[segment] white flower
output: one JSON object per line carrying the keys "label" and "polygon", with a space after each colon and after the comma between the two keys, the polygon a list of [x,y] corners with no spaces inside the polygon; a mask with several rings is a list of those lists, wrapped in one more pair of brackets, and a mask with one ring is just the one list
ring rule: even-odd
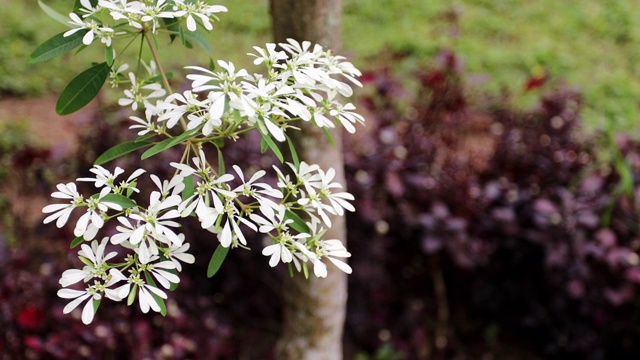
{"label": "white flower", "polygon": [[106,201],[102,201],[102,198],[108,194],[105,190],[109,188],[104,188],[101,193],[88,199],[87,200],[87,212],[80,217],[77,222],[74,230],[74,234],[76,237],[83,236],[85,240],[92,240],[96,235],[98,230],[103,227],[104,223],[103,215],[110,209],[113,209],[119,211],[123,208],[118,204]]}
{"label": "white flower", "polygon": [[293,259],[293,255],[289,249],[281,242],[277,242],[279,243],[273,244],[268,246],[263,249],[262,254],[266,256],[270,256],[269,266],[274,267],[281,261],[284,263],[290,263]]}
{"label": "white flower", "polygon": [[185,187],[184,181],[184,177],[177,175],[173,176],[170,181],[165,180],[161,182],[159,178],[153,174],[150,176],[154,184],[158,187],[163,199],[169,196],[180,195]]}
{"label": "white flower", "polygon": [[158,133],[155,122],[153,121],[154,111],[148,108],[145,111],[145,118],[144,120],[136,116],[130,116],[131,120],[137,124],[135,124],[130,126],[129,129],[142,129],[136,135],[141,136],[147,134],[151,132]]}
{"label": "white flower", "polygon": [[173,8],[177,10],[173,13],[175,17],[186,17],[186,24],[189,31],[197,31],[197,23],[194,16],[198,17],[199,19],[207,30],[212,30],[213,28],[209,17],[216,13],[223,12],[227,12],[227,8],[220,5],[209,5],[200,1],[193,3],[182,0],[174,0],[176,7]]}
{"label": "white flower", "polygon": [[[149,271],[160,284],[166,289],[170,289],[172,283],[176,284],[180,282],[180,277],[167,270],[171,270],[176,269],[175,264],[171,261],[163,261],[158,263],[150,264],[146,264],[146,271]],[[157,260],[157,256],[153,258],[152,257],[151,261]]]}
{"label": "white flower", "polygon": [[336,258],[349,258],[351,255],[346,249],[340,240],[333,239],[331,240],[319,240],[316,249],[316,254],[318,255],[318,259],[314,261],[314,272],[317,277],[326,277],[327,273],[326,266],[321,260],[322,258],[326,258],[337,267],[344,272],[348,274],[352,274],[352,268],[345,262]]}
{"label": "white flower", "polygon": [[364,124],[365,121],[363,116],[354,112],[349,110],[355,110],[355,106],[350,103],[343,106],[338,103],[335,108],[330,111],[330,115],[331,115],[338,119],[339,121],[345,128],[349,133],[355,133],[355,127],[351,124],[355,124],[357,122]]}
{"label": "white flower", "polygon": [[[181,262],[189,264],[193,264],[195,261],[195,257],[187,252],[190,247],[190,243],[184,243],[180,247],[172,243],[168,247],[163,250],[163,255],[169,259],[174,263],[175,267],[178,272],[182,271],[182,266]],[[182,233],[178,236],[184,236]]]}
{"label": "white flower", "polygon": [[[131,88],[124,90],[125,98],[118,99],[118,104],[121,106],[131,106],[134,111],[138,109],[138,104],[142,104],[146,107],[152,107],[148,100],[151,98],[159,98],[165,96],[166,92],[159,83],[153,83],[145,85],[141,82],[138,82],[134,73],[129,71],[129,78],[131,82]],[[149,90],[151,93],[143,95],[142,90]]]}
{"label": "white flower", "polygon": [[265,196],[281,199],[283,198],[283,194],[278,190],[272,188],[269,184],[256,182],[267,173],[263,170],[258,171],[247,181],[245,181],[243,172],[239,166],[233,164],[233,168],[242,182],[242,184],[231,191],[235,192],[238,195],[248,196],[257,200],[260,205],[260,211],[268,217],[273,217],[273,212],[278,209],[279,205],[275,202]]}
{"label": "white flower", "polygon": [[218,233],[218,238],[222,247],[228,247],[232,244],[237,245],[235,241],[237,238],[241,244],[246,245],[246,240],[240,228],[239,223],[242,223],[254,231],[258,231],[256,225],[243,217],[242,217],[233,200],[234,199],[228,199],[224,208],[224,213],[227,217],[221,232]]}
{"label": "white flower", "polygon": [[63,313],[67,314],[71,312],[83,302],[87,301],[83,309],[81,319],[84,324],[88,324],[92,322],[95,312],[95,307],[94,302],[102,300],[101,290],[99,284],[95,284],[86,288],[84,291],[64,288],[59,290],[57,293],[58,296],[65,299],[74,299],[63,308]]}
{"label": "white flower", "polygon": [[[172,166],[180,171],[180,176],[185,177],[192,175],[198,176],[202,181],[197,181],[195,193],[180,203],[178,210],[182,217],[186,217],[192,213],[197,209],[201,212],[205,211],[205,207],[209,207],[209,198],[213,203],[213,207],[218,214],[224,212],[224,205],[221,198],[235,198],[236,194],[228,190],[227,183],[233,179],[233,175],[227,174],[218,177],[214,176],[212,170],[207,163],[204,153],[201,148],[198,157],[192,158],[195,168],[185,164],[177,163],[171,163]],[[207,228],[211,226],[202,224],[203,228]]]}
{"label": "white flower", "polygon": [[263,213],[266,216],[264,217],[254,213],[250,214],[250,219],[254,221],[259,227],[258,231],[262,233],[269,233],[275,230],[279,232],[287,230],[290,223],[293,223],[293,219],[285,219],[286,209],[284,205],[279,205],[275,212],[267,213]]}
{"label": "white flower", "polygon": [[83,45],[90,45],[94,40],[96,36],[101,39],[103,43],[107,46],[111,46],[111,39],[114,34],[114,30],[110,28],[102,26],[94,21],[93,20],[87,21],[82,20],[78,15],[74,13],[70,13],[69,16],[72,20],[68,23],[76,27],[68,31],[63,34],[64,37],[68,37],[77,32],[84,29],[89,30],[83,37]]}
{"label": "white flower", "polygon": [[136,271],[128,277],[128,282],[120,291],[127,294],[131,291],[131,285],[134,284],[134,292],[136,287],[138,291],[137,295],[140,308],[143,313],[148,313],[150,309],[160,313],[161,309],[160,306],[151,294],[153,294],[163,299],[167,299],[167,296],[165,292],[158,288],[150,285],[140,278],[140,276]]}
{"label": "white flower", "polygon": [[122,194],[126,190],[130,190],[134,192],[140,192],[135,186],[133,181],[146,172],[144,169],[137,169],[124,181],[120,182],[120,184],[116,184],[116,178],[125,171],[121,167],[116,167],[113,174],[106,169],[98,165],[93,165],[95,166],[89,171],[97,175],[95,178],[78,178],[77,181],[94,182],[95,187],[99,188],[104,187],[100,193],[102,197],[110,192],[117,194]]}
{"label": "white flower", "polygon": [[165,235],[173,242],[177,244],[181,244],[181,240],[170,227],[179,227],[179,224],[170,220],[180,216],[177,210],[173,209],[167,211],[160,216],[160,212],[164,211],[178,205],[182,199],[177,195],[173,195],[161,200],[161,194],[157,191],[153,191],[150,196],[149,206],[144,213],[135,213],[130,215],[131,219],[137,220],[141,223],[133,232],[128,240],[134,245],[140,242],[146,234],[161,235]]}
{"label": "white flower", "polygon": [[[117,252],[113,251],[105,254],[105,251],[109,238],[105,236],[99,244],[95,239],[91,244],[91,247],[85,244],[81,244],[81,249],[78,253],[78,255],[87,259],[93,264],[92,266],[86,265],[83,271],[87,272],[88,276],[106,279],[107,275],[108,266],[106,262],[116,256]],[[85,278],[85,282],[89,280]]]}
{"label": "white flower", "polygon": [[42,220],[45,225],[57,219],[56,225],[59,229],[66,224],[72,211],[77,207],[86,205],[81,194],[78,193],[76,185],[71,182],[66,184],[58,184],[57,187],[58,190],[50,195],[54,198],[67,199],[71,201],[67,204],[54,204],[48,205],[43,208],[43,213],[53,213]]}
{"label": "white flower", "polygon": [[256,46],[252,47],[256,50],[257,54],[248,53],[248,55],[256,57],[253,63],[256,65],[261,65],[259,64],[265,63],[269,66],[276,64],[283,60],[287,59],[287,54],[283,51],[276,51],[276,44],[272,43],[267,43],[264,49]]}
{"label": "white flower", "polygon": [[336,174],[334,169],[330,168],[326,173],[320,169],[318,171],[321,176],[320,196],[329,200],[331,206],[337,215],[342,216],[344,215],[344,210],[354,212],[355,208],[347,200],[353,201],[354,199],[353,195],[347,192],[332,192],[331,189],[342,188],[341,184],[337,182],[332,182]]}

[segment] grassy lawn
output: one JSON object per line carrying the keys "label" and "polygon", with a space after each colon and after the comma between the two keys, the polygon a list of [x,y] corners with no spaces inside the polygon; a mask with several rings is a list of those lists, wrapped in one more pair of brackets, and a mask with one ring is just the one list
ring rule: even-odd
{"label": "grassy lawn", "polygon": [[[583,92],[586,104],[584,116],[590,128],[611,127],[617,131],[634,131],[640,115],[640,18],[634,15],[634,0],[541,0],[535,1],[513,0],[447,0],[411,1],[389,0],[344,0],[343,48],[356,65],[364,69],[375,65],[376,57],[386,49],[410,54],[404,66],[413,69],[428,62],[441,47],[453,48],[464,58],[468,74],[485,74],[487,79],[481,86],[491,91],[510,90],[523,104],[534,97],[522,95],[524,84],[534,71],[545,69],[553,79],[564,79],[567,83]],[[24,60],[36,44],[63,30],[64,26],[50,21],[39,9],[35,1],[0,0],[6,12],[0,28],[0,91],[31,95],[60,90],[68,80],[91,60],[98,60],[100,54],[84,51],[77,60],[70,56],[44,64],[27,65]],[[245,56],[253,44],[260,44],[270,40],[268,0],[219,1],[229,8],[229,13],[221,15],[221,21],[210,37],[215,59],[233,60],[239,66],[250,66],[250,59]],[[170,53],[168,63],[184,64],[184,53],[177,51]],[[205,62],[206,54],[200,50],[185,53],[196,61]],[[50,4],[64,12],[65,0],[51,0]]]}

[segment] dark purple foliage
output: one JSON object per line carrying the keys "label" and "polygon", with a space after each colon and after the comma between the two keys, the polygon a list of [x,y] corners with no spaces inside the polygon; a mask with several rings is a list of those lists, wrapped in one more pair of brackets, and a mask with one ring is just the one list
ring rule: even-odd
{"label": "dark purple foliage", "polygon": [[[349,245],[353,250],[349,334],[365,348],[376,348],[380,329],[389,329],[393,341],[414,356],[447,359],[459,356],[478,358],[487,352],[499,355],[602,359],[640,356],[636,295],[640,280],[638,204],[634,197],[625,197],[619,190],[620,177],[606,166],[596,164],[594,140],[578,134],[580,95],[562,86],[548,92],[532,111],[515,111],[498,99],[480,106],[469,104],[459,59],[452,53],[443,51],[432,67],[417,76],[421,87],[414,101],[402,111],[393,95],[400,92],[398,82],[387,69],[366,74],[367,83],[375,89],[365,101],[369,108],[367,129],[348,144],[349,189],[355,194],[357,213],[349,218]],[[637,179],[639,146],[627,139],[621,145],[622,153]],[[640,189],[639,183],[633,182],[634,194]]]}
{"label": "dark purple foliage", "polygon": [[[609,163],[596,161],[596,139],[579,134],[580,95],[563,86],[526,86],[528,90],[547,90],[534,110],[514,110],[508,97],[492,97],[471,90],[463,73],[464,64],[454,52],[444,51],[426,68],[415,74],[417,91],[408,90],[389,68],[373,69],[362,76],[365,87],[359,106],[367,119],[367,126],[344,138],[349,191],[355,195],[357,212],[348,216],[348,246],[353,255],[345,341],[347,359],[361,352],[387,359],[399,351],[409,358],[452,359],[619,359],[640,357],[637,291],[640,280],[639,192],[640,144],[622,137],[609,145],[615,158]],[[218,241],[188,218],[182,227],[191,241],[197,264],[186,267],[178,290],[170,295],[168,316],[141,314],[138,308],[104,301],[93,324],[84,327],[78,319],[61,313],[66,301],[56,298],[60,273],[76,262],[76,249],[69,251],[70,230],[46,226],[21,230],[14,247],[0,235],[0,352],[9,358],[64,359],[80,357],[96,359],[152,358],[157,359],[270,359],[281,328],[281,290],[286,268],[271,269],[259,251],[261,238],[249,239],[255,251],[233,251],[214,279],[205,278],[207,263]],[[106,110],[87,133],[76,159],[41,170],[50,153],[26,147],[13,155],[14,176],[38,180],[17,182],[23,195],[47,197],[54,185],[43,185],[54,172],[56,182],[90,174],[75,174],[76,168],[86,172],[95,158],[118,140],[131,140],[124,114]],[[236,163],[245,169],[269,168],[277,159],[259,153],[259,139],[250,138],[226,147],[227,168]],[[149,160],[144,166],[157,175],[173,171]],[[134,155],[116,163],[130,169],[141,165]],[[181,154],[177,150],[158,155],[176,161]],[[151,190],[150,182],[140,181],[143,192]],[[110,113],[114,118],[115,127],[103,121]]]}

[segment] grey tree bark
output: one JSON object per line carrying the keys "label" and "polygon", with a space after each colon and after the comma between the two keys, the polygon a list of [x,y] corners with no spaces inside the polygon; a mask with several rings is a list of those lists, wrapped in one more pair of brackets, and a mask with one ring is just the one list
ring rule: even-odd
{"label": "grey tree bark", "polygon": [[[342,339],[347,297],[347,275],[330,264],[327,278],[319,279],[312,276],[307,280],[300,274],[288,279],[284,292],[285,305],[283,334],[278,344],[277,359],[304,359],[311,360],[320,359],[335,360],[343,358]],[[342,7],[341,0],[271,0],[272,29],[276,43],[283,42],[288,38],[293,38],[299,41],[307,40],[337,52],[341,44],[341,19]],[[335,142],[335,146],[331,145],[323,132],[316,127],[306,126],[298,137],[293,139],[300,150],[300,158],[308,163],[315,163],[325,170],[332,167],[336,170],[336,180],[345,185],[341,129],[337,128],[331,134]],[[339,239],[346,243],[346,229],[344,219],[332,217],[333,226],[325,235],[325,239]]]}

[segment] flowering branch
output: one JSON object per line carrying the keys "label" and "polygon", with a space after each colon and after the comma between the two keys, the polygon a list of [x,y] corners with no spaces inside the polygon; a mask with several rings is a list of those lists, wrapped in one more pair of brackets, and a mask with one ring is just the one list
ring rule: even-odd
{"label": "flowering branch", "polygon": [[[64,202],[44,206],[45,223],[55,222],[57,227],[64,227],[76,210],[82,213],[76,222],[72,247],[80,246],[78,256],[84,267],[64,271],[58,296],[71,300],[64,310],[66,314],[83,304],[82,321],[90,324],[101,300],[125,301],[131,306],[136,300],[144,313],[151,310],[165,314],[166,291],[176,289],[183,263],[193,263],[196,259],[188,252],[190,244],[179,230],[181,217],[196,216],[202,228],[216,234],[219,244],[210,261],[208,275],[216,274],[230,248],[250,248],[245,235],[246,230],[262,234],[272,241],[261,250],[272,268],[283,262],[291,269],[309,276],[311,264],[315,276],[325,277],[328,271],[325,259],[347,274],[352,270],[343,259],[351,256],[340,240],[322,238],[331,225],[330,215],[344,216],[345,211],[355,211],[352,195],[341,190],[343,185],[333,181],[336,171],[299,161],[294,147],[290,146],[294,163],[285,163],[289,173],[273,165],[278,181],[275,188],[264,181],[265,169],[246,176],[241,168],[234,164],[232,173],[226,173],[220,140],[235,139],[248,132],[259,131],[263,151],[270,150],[283,162],[284,157],[277,143],[289,142],[289,132],[297,130],[296,121],[305,121],[322,128],[332,128],[339,124],[354,133],[356,123],[365,124],[351,103],[343,104],[340,99],[353,95],[352,85],[361,86],[357,78],[361,73],[342,57],[335,55],[318,45],[290,40],[286,43],[254,47],[254,64],[265,66],[265,74],[252,74],[225,61],[217,60],[218,70],[188,65],[191,90],[173,94],[156,45],[155,36],[162,29],[185,44],[193,42],[208,49],[197,28],[212,30],[217,13],[226,12],[226,7],[187,0],[128,1],[124,0],[78,0],[69,20],[72,29],[57,35],[40,46],[31,55],[31,62],[48,60],[81,45],[92,45],[98,38],[106,50],[105,62],[94,66],[77,76],[62,93],[57,105],[58,112],[64,114],[81,108],[96,95],[108,78],[112,87],[129,84],[118,104],[133,110],[144,109],[144,119],[133,114],[131,128],[139,137],[133,142],[118,144],[99,157],[91,171],[95,176],[76,180],[95,184],[96,192],[85,198],[74,183],[59,184],[52,197]],[[163,180],[154,174],[148,174],[157,188],[142,200],[136,182],[147,170],[136,168],[125,181],[117,181],[126,170],[116,167],[112,172],[101,165],[136,150],[145,149],[143,160],[181,144],[185,147],[181,162],[168,164],[175,170],[173,177]],[[138,53],[138,71],[125,73],[130,67],[126,62],[114,67],[138,35],[150,46],[153,59],[145,63]],[[116,234],[100,237],[106,222],[117,221]],[[218,153],[218,169],[213,169],[207,158],[207,146]],[[130,38],[118,55],[115,48],[121,38]],[[121,250],[107,252],[108,247],[118,246]],[[173,129],[179,121],[181,130]]]}

